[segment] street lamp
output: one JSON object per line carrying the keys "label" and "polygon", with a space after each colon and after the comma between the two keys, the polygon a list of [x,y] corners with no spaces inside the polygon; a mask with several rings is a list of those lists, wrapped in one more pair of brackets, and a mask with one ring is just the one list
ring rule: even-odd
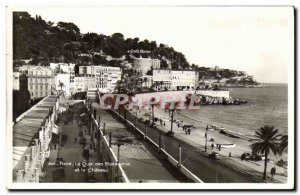
{"label": "street lamp", "polygon": [[117,147],[118,145],[117,159],[117,163],[121,162],[120,161],[120,146],[124,145],[124,143],[118,140]]}
{"label": "street lamp", "polygon": [[205,139],[205,153],[207,150],[207,136],[208,128],[208,124],[206,128]]}

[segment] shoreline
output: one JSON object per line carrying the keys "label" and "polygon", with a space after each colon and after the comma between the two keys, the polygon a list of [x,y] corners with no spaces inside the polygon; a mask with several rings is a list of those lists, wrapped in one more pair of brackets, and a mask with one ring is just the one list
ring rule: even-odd
{"label": "shoreline", "polygon": [[[205,138],[205,130],[208,124],[209,126],[214,125],[219,127],[223,127],[231,133],[236,134],[240,136],[240,138],[236,138],[225,135],[220,133],[219,130],[208,131],[208,137],[213,138],[219,144],[236,144],[236,148],[229,149],[235,153],[251,152],[249,145],[251,144],[250,139],[254,138],[253,135],[248,134],[248,135],[241,133],[231,129],[226,128],[226,124],[222,125],[218,123],[212,123],[208,120],[204,120],[200,121],[181,113],[181,114],[174,113],[174,119],[176,120],[183,121],[183,124],[194,125],[195,127],[191,129],[191,135],[189,135],[190,141],[204,147],[203,143],[199,141],[196,137],[200,138],[204,140]],[[170,117],[164,111],[156,108],[154,114],[156,118],[162,118],[164,122],[170,123]],[[271,153],[268,157],[275,162],[281,159],[287,161],[287,153],[285,153],[281,156],[275,156]],[[173,122],[173,127],[174,133],[180,134],[180,136],[185,136],[184,131],[183,133],[182,127],[178,128],[181,130],[178,130],[177,123]],[[142,110],[138,115],[138,117],[143,117],[143,114],[148,111]],[[159,126],[159,121],[155,123]],[[234,128],[238,129],[239,127]],[[210,148],[210,143],[209,146]]]}

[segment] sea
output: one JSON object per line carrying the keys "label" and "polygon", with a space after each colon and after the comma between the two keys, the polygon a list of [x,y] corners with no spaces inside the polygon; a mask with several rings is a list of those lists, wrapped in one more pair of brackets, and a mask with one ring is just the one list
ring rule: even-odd
{"label": "sea", "polygon": [[230,96],[234,98],[246,99],[249,103],[238,105],[201,105],[198,110],[182,110],[182,115],[192,119],[200,123],[212,124],[224,127],[225,129],[252,136],[256,130],[265,125],[273,126],[283,134],[287,134],[288,128],[288,84],[264,84],[266,88],[230,88]]}

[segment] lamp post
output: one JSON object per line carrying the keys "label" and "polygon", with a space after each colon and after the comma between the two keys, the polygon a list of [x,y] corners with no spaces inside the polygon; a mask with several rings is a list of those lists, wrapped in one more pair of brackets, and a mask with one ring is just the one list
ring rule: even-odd
{"label": "lamp post", "polygon": [[120,146],[124,145],[124,143],[122,143],[122,142],[118,140],[117,147],[118,145],[117,159],[117,163],[121,162],[120,161]]}
{"label": "lamp post", "polygon": [[135,129],[136,131],[137,119],[137,113],[138,111],[136,109],[135,118]]}
{"label": "lamp post", "polygon": [[206,128],[205,139],[205,153],[207,150],[207,136],[208,128],[208,124]]}

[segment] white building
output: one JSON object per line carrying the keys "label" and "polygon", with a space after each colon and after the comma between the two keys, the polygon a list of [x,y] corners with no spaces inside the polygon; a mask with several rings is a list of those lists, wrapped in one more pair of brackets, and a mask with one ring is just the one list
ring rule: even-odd
{"label": "white building", "polygon": [[95,88],[102,89],[107,89],[111,91],[112,91],[115,89],[117,81],[119,81],[121,78],[121,69],[118,67],[100,66],[101,65],[95,66],[96,65],[93,65],[89,66],[79,66],[79,75],[86,76],[90,76],[88,75],[95,76],[96,84]]}
{"label": "white building", "polygon": [[53,90],[55,90],[55,76],[52,70],[48,67],[36,66],[34,66],[28,69],[28,89],[30,92],[32,98],[39,98],[44,97],[50,95]]}
{"label": "white building", "polygon": [[33,68],[37,66],[31,65],[23,65],[21,66],[16,68],[18,72],[26,74],[28,74],[28,70],[32,69]]}
{"label": "white building", "polygon": [[[70,96],[73,91],[73,90],[70,89],[70,73],[57,73],[55,77],[55,85],[57,90],[59,90],[64,91],[64,92],[66,96]],[[74,88],[73,85],[72,87]]]}
{"label": "white building", "polygon": [[153,70],[153,83],[154,89],[159,90],[174,90],[193,89],[195,88],[198,81],[198,76],[197,72],[193,71],[183,71],[163,70]]}
{"label": "white building", "polygon": [[81,92],[85,91],[85,88],[84,77],[75,77],[74,80],[74,92],[77,93],[77,92]]}
{"label": "white building", "polygon": [[198,76],[197,72],[193,71],[171,71],[172,75],[171,89],[172,88],[174,90],[185,89],[189,90],[190,89],[195,89],[196,85],[198,82]]}
{"label": "white building", "polygon": [[98,66],[94,66],[94,70],[96,81],[96,88],[101,89],[107,89],[111,91],[112,91],[115,89],[117,82],[117,81],[121,80],[121,69],[118,67],[114,67]]}
{"label": "white building", "polygon": [[74,82],[74,92],[85,92],[83,91],[87,92],[89,90],[87,89],[96,88],[96,80],[95,76],[91,75],[88,76],[81,76],[75,77]]}
{"label": "white building", "polygon": [[94,65],[90,65],[92,66],[79,66],[79,75],[94,75]]}
{"label": "white building", "polygon": [[172,71],[170,70],[153,70],[153,85],[155,90],[165,90],[163,89],[171,90],[172,75]]}
{"label": "white building", "polygon": [[160,61],[159,59],[143,58],[134,58],[133,61],[133,68],[137,70],[142,72],[143,73],[147,73],[151,68],[151,66],[154,70],[156,69],[160,69]]}

